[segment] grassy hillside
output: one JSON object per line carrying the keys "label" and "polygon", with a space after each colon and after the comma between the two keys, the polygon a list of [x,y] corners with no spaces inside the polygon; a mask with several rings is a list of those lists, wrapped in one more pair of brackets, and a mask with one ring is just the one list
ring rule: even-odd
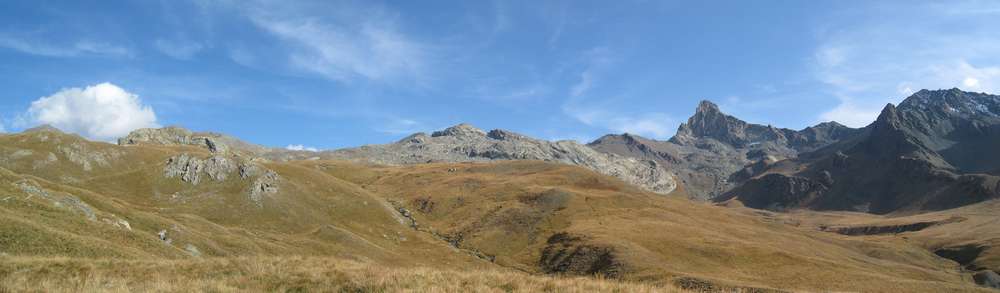
{"label": "grassy hillside", "polygon": [[432,269],[424,267],[402,268],[330,258],[274,257],[268,258],[221,258],[178,260],[103,260],[16,258],[0,258],[0,290],[56,292],[89,292],[102,291],[125,292],[315,292],[325,292],[682,292],[674,287],[594,278],[569,278],[534,276],[519,272],[499,269],[483,270]]}
{"label": "grassy hillside", "polygon": [[435,234],[463,249],[473,251],[501,265],[535,273],[556,272],[582,274],[596,273],[628,279],[675,283],[693,280],[721,285],[802,290],[930,291],[971,290],[969,277],[961,273],[948,262],[917,246],[904,243],[884,243],[847,238],[840,235],[792,226],[764,214],[750,213],[642,192],[621,182],[574,167],[526,161],[488,164],[431,164],[405,167],[371,168],[337,162],[312,161],[299,163],[366,186],[412,214],[420,230]]}
{"label": "grassy hillside", "polygon": [[954,261],[953,266],[972,271],[988,270],[1000,271],[1000,229],[996,228],[1000,220],[1000,215],[995,211],[1000,210],[1000,200],[993,200],[960,208],[916,215],[892,215],[882,216],[860,213],[800,211],[782,216],[788,220],[820,230],[839,232],[853,232],[851,237],[874,242],[901,242],[922,247]]}
{"label": "grassy hillside", "polygon": [[[0,136],[0,280],[18,290],[38,283],[54,290],[166,290],[273,290],[323,288],[461,291],[541,291],[554,286],[556,291],[667,290],[676,287],[703,290],[743,289],[759,290],[948,292],[977,290],[968,273],[916,243],[851,237],[793,225],[777,215],[691,202],[680,197],[653,194],[583,168],[535,161],[417,165],[392,168],[322,160],[275,163],[185,146],[140,145],[124,147],[91,141],[52,130]],[[531,275],[597,276],[625,280],[629,283],[573,278],[527,277]]]}

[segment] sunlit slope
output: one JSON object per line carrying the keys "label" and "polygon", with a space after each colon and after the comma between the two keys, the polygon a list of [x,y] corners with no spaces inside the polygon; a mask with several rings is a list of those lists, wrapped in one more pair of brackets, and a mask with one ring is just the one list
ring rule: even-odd
{"label": "sunlit slope", "polygon": [[618,180],[580,167],[534,161],[437,164],[385,167],[324,160],[275,162],[191,146],[138,145],[122,147],[43,129],[22,134],[0,135],[0,256],[24,262],[25,267],[39,267],[31,261],[66,257],[82,263],[106,261],[178,261],[189,266],[236,258],[293,260],[300,257],[353,261],[377,267],[427,267],[444,270],[513,269],[533,274],[597,275],[692,289],[749,288],[820,291],[826,290],[935,292],[976,290],[968,273],[918,245],[900,241],[874,241],[794,226],[774,215],[691,202],[678,196],[652,194]]}
{"label": "sunlit slope", "polygon": [[876,242],[904,242],[922,247],[954,262],[953,266],[962,268],[972,272],[984,273],[988,270],[993,272],[1000,271],[1000,228],[996,225],[1000,224],[1000,201],[992,200],[959,208],[914,215],[873,215],[860,213],[803,211],[782,215],[787,220],[820,230],[851,235],[850,237]]}
{"label": "sunlit slope", "polygon": [[412,216],[419,230],[435,234],[465,250],[472,251],[501,265],[538,273],[602,274],[630,279],[681,283],[694,281],[736,286],[801,290],[930,291],[977,290],[968,278],[948,262],[919,247],[902,243],[885,243],[857,240],[830,233],[798,228],[764,215],[748,213],[644,192],[614,179],[576,167],[528,161],[495,163],[433,164],[402,167],[372,168],[337,162],[313,161],[298,163],[357,183],[383,196]]}
{"label": "sunlit slope", "polygon": [[[449,248],[445,243],[409,228],[386,203],[361,188],[318,171],[292,165],[250,162],[257,174],[243,179],[237,167],[219,181],[204,173],[198,185],[164,175],[168,161],[180,155],[208,159],[213,155],[202,149],[190,147],[141,146],[121,147],[51,131],[0,136],[0,151],[4,152],[0,172],[0,245],[4,254],[28,256],[180,258],[184,257],[313,255],[334,256],[385,263],[474,266],[487,265],[483,261]],[[273,190],[252,196],[251,190],[267,170],[279,175]]]}

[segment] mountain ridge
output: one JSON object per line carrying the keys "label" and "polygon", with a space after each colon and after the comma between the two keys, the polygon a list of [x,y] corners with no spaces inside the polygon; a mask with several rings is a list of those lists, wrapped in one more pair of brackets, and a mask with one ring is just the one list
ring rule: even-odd
{"label": "mountain ridge", "polygon": [[[987,150],[1000,148],[1000,119],[990,110],[1000,108],[1000,96],[966,92],[956,89],[934,91],[922,90],[910,96],[897,106],[890,104],[886,105],[875,122],[865,127],[859,135],[784,163],[783,169],[773,168],[759,172],[763,177],[752,179],[720,200],[738,198],[751,207],[807,207],[817,209],[853,210],[877,213],[931,211],[958,207],[1000,196],[1000,177],[986,173],[1000,162],[1000,158]],[[784,198],[760,197],[769,194],[785,194]],[[814,188],[787,188],[790,186],[817,186]],[[774,188],[779,186],[786,186],[782,191]]]}
{"label": "mountain ridge", "polygon": [[750,123],[724,113],[712,102],[703,99],[698,105],[693,116],[679,126],[676,135],[666,141],[657,141],[632,134],[606,135],[588,144],[592,148],[605,152],[657,161],[674,171],[682,182],[687,193],[694,199],[709,200],[733,188],[749,175],[739,173],[748,168],[762,168],[753,164],[768,164],[819,148],[851,136],[858,131],[835,122],[825,122],[796,131],[789,129]]}

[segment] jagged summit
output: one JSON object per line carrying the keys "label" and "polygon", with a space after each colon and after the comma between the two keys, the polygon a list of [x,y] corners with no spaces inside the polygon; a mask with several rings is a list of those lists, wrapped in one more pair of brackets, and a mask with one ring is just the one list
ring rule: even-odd
{"label": "jagged summit", "polygon": [[880,113],[875,122],[873,123],[874,127],[879,127],[882,125],[893,125],[898,128],[899,120],[899,116],[897,108],[893,104],[889,103],[883,109]]}
{"label": "jagged summit", "polygon": [[[496,140],[531,140],[531,138],[525,135],[511,131],[502,129],[493,129],[487,132],[472,125],[467,123],[461,123],[440,131],[436,131],[431,134],[431,137],[452,137],[460,139],[480,139],[484,137]],[[405,138],[399,141],[403,141],[424,142],[418,137],[422,136],[426,136],[426,134],[420,133],[416,133]]]}
{"label": "jagged summit", "polygon": [[[751,124],[722,112],[716,104],[706,100],[700,102],[691,117],[678,128],[677,134],[668,141],[658,141],[631,134],[607,135],[587,144],[600,151],[657,161],[671,169],[684,183],[689,196],[699,199],[710,199],[735,186],[739,180],[745,180],[753,171],[779,159],[796,157],[798,153],[811,151],[856,134],[859,130],[850,128],[835,122],[825,122],[799,131],[765,125]],[[762,160],[767,162],[758,164]]]}
{"label": "jagged summit", "polygon": [[805,159],[784,164],[780,169],[758,173],[769,175],[751,180],[730,192],[748,206],[760,208],[775,207],[807,207],[817,209],[852,210],[875,213],[889,213],[902,211],[946,209],[1000,197],[1000,178],[992,175],[1000,164],[1000,156],[995,151],[1000,148],[1000,119],[996,114],[1000,109],[1000,96],[968,92],[954,88],[943,90],[921,90],[908,97],[897,106],[890,103],[884,107],[876,120],[858,133],[826,148],[800,157]]}
{"label": "jagged summit", "polygon": [[956,88],[944,90],[921,90],[906,98],[898,107],[906,110],[925,111],[943,116],[952,115],[975,116],[996,118],[1000,118],[1000,96],[982,93],[968,92]]}
{"label": "jagged summit", "polygon": [[672,142],[682,144],[689,144],[697,138],[711,138],[736,147],[743,147],[749,144],[763,141],[786,140],[780,130],[770,126],[751,124],[720,111],[717,105],[708,101],[701,101],[692,117],[690,117],[687,123],[681,124]]}
{"label": "jagged summit", "polygon": [[704,100],[700,101],[698,106],[696,109],[696,113],[721,113],[721,112],[718,106],[712,102],[707,100]]}
{"label": "jagged summit", "polygon": [[469,136],[485,136],[486,132],[467,123],[460,123],[460,124],[450,127],[440,131],[436,131],[432,133],[431,137],[448,136],[464,137]]}

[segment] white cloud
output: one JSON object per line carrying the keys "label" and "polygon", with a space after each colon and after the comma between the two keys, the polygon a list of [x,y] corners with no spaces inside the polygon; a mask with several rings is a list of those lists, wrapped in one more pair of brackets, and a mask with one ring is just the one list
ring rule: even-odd
{"label": "white cloud", "polygon": [[320,151],[318,149],[313,147],[309,147],[299,144],[295,145],[290,145],[286,146],[287,151],[288,150],[297,151],[303,151],[316,152]]}
{"label": "white cloud", "polygon": [[131,131],[140,128],[159,127],[153,108],[144,106],[138,96],[110,83],[102,83],[84,88],[69,88],[39,99],[33,102],[27,112],[28,121],[33,124],[47,124],[65,131],[79,134],[85,137],[97,140],[109,140],[126,135]]}
{"label": "white cloud", "polygon": [[0,35],[0,47],[14,50],[29,54],[50,57],[68,57],[91,56],[124,57],[130,57],[134,54],[129,49],[111,44],[102,42],[97,42],[86,40],[81,40],[71,44],[65,45],[56,45],[8,36],[4,35]]}
{"label": "white cloud", "polygon": [[[956,1],[947,5],[929,4],[913,5],[909,3],[900,5],[890,4],[872,6],[872,15],[862,16],[863,20],[848,18],[850,22],[830,24],[819,37],[821,41],[814,54],[815,75],[839,101],[834,108],[820,115],[819,120],[834,120],[852,126],[863,126],[873,121],[886,103],[897,103],[919,89],[944,89],[957,87],[965,90],[998,93],[1000,87],[1000,31],[991,29],[1000,24],[1000,20],[991,15],[979,13],[959,13],[954,11],[980,11],[997,8],[994,2]],[[962,31],[948,29],[962,26]],[[953,6],[962,8],[957,10],[943,6]],[[955,12],[941,14],[944,9]],[[922,19],[916,23],[912,19]]]}
{"label": "white cloud", "polygon": [[971,77],[967,77],[963,82],[963,84],[967,87],[976,87],[979,85],[979,81],[976,79]]}
{"label": "white cloud", "polygon": [[3,123],[1,121],[0,124],[0,133],[5,133],[7,132],[5,128]]}
{"label": "white cloud", "polygon": [[181,41],[162,39],[158,39],[154,42],[154,46],[162,53],[176,59],[183,60],[188,60],[204,49],[203,45],[197,42]]}

